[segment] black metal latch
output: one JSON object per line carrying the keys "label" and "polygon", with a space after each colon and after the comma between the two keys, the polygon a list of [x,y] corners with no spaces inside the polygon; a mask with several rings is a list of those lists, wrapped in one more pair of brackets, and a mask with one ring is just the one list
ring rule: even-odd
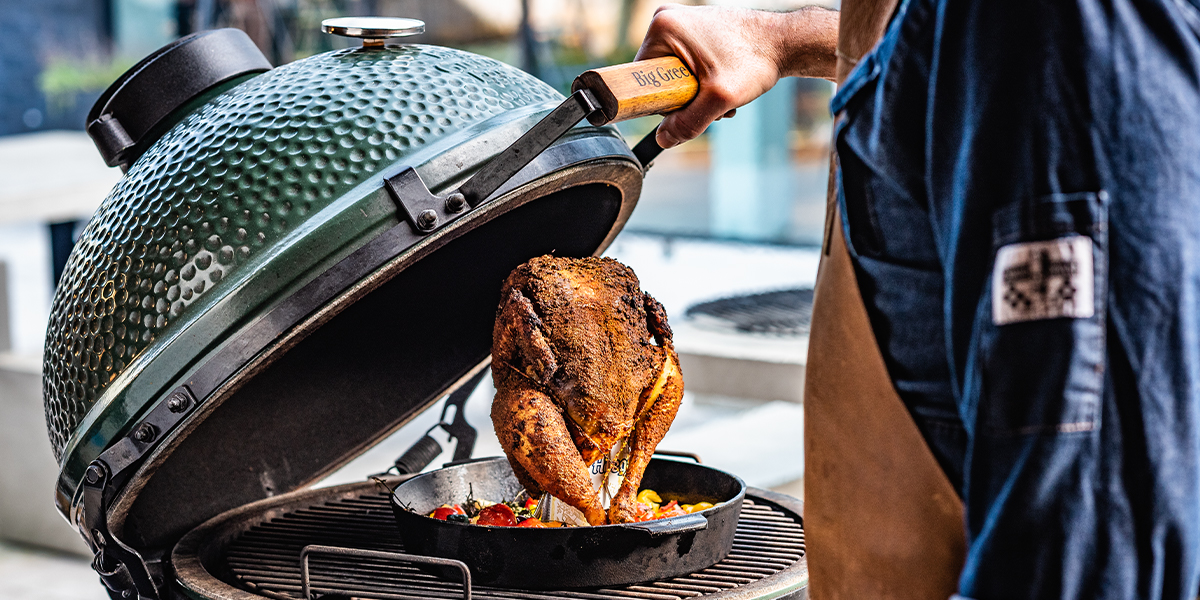
{"label": "black metal latch", "polygon": [[107,464],[98,458],[87,469],[84,482],[83,511],[83,525],[87,530],[85,537],[94,553],[93,566],[113,599],[157,600],[160,596],[148,566],[138,552],[120,541],[108,531],[106,516],[109,500],[105,498],[112,494],[112,476]]}
{"label": "black metal latch", "polygon": [[181,386],[173,391],[124,437],[104,452],[87,467],[83,481],[81,530],[94,554],[93,566],[114,600],[157,600],[161,598],[162,573],[156,573],[139,552],[121,541],[109,531],[107,514],[115,495],[150,450],[198,404],[195,397],[187,386]]}
{"label": "black metal latch", "polygon": [[457,189],[445,195],[434,195],[412,167],[405,168],[397,175],[385,180],[385,185],[404,217],[418,234],[427,234],[464,214],[468,208],[475,208],[569,130],[589,115],[600,109],[600,104],[591,91],[582,89],[575,92],[502,152],[492,159]]}

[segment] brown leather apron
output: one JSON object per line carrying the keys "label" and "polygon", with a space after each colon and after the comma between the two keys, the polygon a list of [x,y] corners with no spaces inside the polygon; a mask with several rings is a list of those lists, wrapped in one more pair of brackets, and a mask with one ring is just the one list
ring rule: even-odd
{"label": "brown leather apron", "polygon": [[[816,600],[860,600],[883,599],[945,600],[955,593],[965,554],[962,504],[891,383],[864,306],[845,241],[831,179],[824,252],[817,277],[804,399],[805,415],[805,524],[810,574],[810,597]],[[842,81],[858,58],[866,54],[883,33],[897,0],[845,0],[841,8],[837,80]]]}

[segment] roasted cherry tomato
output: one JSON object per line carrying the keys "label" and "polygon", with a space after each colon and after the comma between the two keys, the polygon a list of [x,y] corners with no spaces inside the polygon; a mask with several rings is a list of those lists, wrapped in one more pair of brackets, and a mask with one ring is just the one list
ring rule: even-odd
{"label": "roasted cherry tomato", "polygon": [[488,507],[481,510],[478,517],[477,524],[481,525],[502,526],[515,526],[518,524],[513,510],[508,506],[504,504],[496,504]]}
{"label": "roasted cherry tomato", "polygon": [[433,518],[441,520],[446,520],[450,515],[457,514],[465,514],[465,511],[458,505],[448,506],[450,505],[445,505],[438,508],[430,515]]}
{"label": "roasted cherry tomato", "polygon": [[544,523],[536,518],[527,518],[519,523],[517,526],[520,527],[544,528],[549,527]]}
{"label": "roasted cherry tomato", "polygon": [[655,519],[655,510],[652,506],[638,502],[634,505],[635,515],[635,521],[647,521]]}
{"label": "roasted cherry tomato", "polygon": [[656,511],[655,518],[658,519],[679,516],[689,514],[673,500]]}

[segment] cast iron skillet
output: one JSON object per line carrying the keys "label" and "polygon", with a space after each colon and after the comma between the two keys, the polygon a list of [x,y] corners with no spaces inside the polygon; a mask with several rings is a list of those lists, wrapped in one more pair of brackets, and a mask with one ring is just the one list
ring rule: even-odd
{"label": "cast iron skillet", "polygon": [[[504,456],[434,470],[405,481],[392,492],[391,502],[406,552],[460,560],[469,566],[474,584],[532,589],[577,588],[623,585],[678,576],[712,566],[729,554],[746,489],[744,482],[736,476],[703,465],[653,458],[645,471],[641,489],[654,489],[665,499],[679,500],[680,504],[708,501],[721,504],[694,514],[640,523],[569,528],[531,528],[480,526],[443,521],[425,516],[444,503],[462,503],[472,491],[475,498],[500,501],[514,498],[522,489]],[[442,576],[457,579],[449,570]]]}

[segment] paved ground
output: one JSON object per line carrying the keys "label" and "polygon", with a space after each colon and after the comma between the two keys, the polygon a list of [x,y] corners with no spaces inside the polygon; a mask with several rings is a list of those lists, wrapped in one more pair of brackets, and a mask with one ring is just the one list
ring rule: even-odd
{"label": "paved ground", "polygon": [[108,596],[86,560],[78,557],[50,553],[25,547],[15,546],[0,542],[0,598],[7,600],[107,600]]}

